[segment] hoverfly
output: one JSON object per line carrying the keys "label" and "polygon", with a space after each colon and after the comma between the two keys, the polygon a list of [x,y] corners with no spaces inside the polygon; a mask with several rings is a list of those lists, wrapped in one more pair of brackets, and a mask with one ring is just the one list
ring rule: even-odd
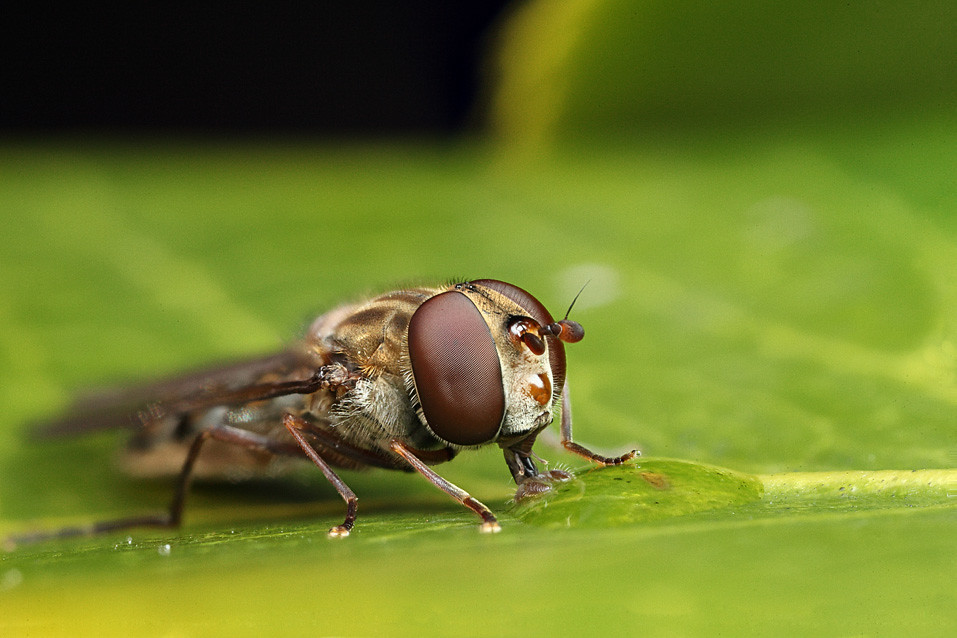
{"label": "hoverfly", "polygon": [[566,317],[557,322],[537,299],[520,287],[497,280],[483,279],[436,287],[411,287],[336,308],[316,318],[301,341],[277,354],[135,388],[81,398],[58,420],[42,428],[49,435],[129,425],[132,413],[135,430],[125,457],[127,466],[142,473],[173,460],[179,469],[175,495],[165,514],[101,522],[89,527],[23,537],[19,540],[68,536],[141,526],[178,527],[191,481],[196,476],[224,475],[236,469],[261,470],[281,457],[306,458],[318,467],[346,503],[346,519],[329,530],[330,537],[348,536],[356,520],[357,497],[333,469],[373,467],[417,472],[481,518],[481,531],[498,532],[500,527],[491,509],[435,472],[431,466],[452,460],[460,451],[495,443],[504,451],[505,460],[521,494],[547,490],[550,483],[571,476],[559,470],[539,473],[531,449],[539,433],[553,421],[554,412],[561,403],[561,443],[566,449],[600,465],[621,464],[637,454],[636,450],[617,457],[602,457],[573,441],[564,344],[582,340],[582,326]]}

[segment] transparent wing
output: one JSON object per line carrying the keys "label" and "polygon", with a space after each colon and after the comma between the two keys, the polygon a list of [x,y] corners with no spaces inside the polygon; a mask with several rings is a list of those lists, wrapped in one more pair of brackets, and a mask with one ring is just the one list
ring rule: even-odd
{"label": "transparent wing", "polygon": [[162,380],[118,388],[100,390],[79,396],[58,418],[35,425],[34,434],[40,438],[79,434],[107,429],[139,427],[143,422],[143,416],[154,418],[185,413],[221,405],[239,404],[291,394],[306,394],[320,387],[316,375],[320,363],[302,347],[296,347],[279,353],[192,371]]}

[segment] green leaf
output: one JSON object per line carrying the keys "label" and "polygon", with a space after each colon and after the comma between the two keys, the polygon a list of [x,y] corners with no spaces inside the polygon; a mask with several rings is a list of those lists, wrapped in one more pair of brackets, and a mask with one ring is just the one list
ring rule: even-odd
{"label": "green leaf", "polygon": [[745,513],[752,518],[794,515],[799,512],[857,515],[863,512],[895,508],[946,507],[957,494],[957,470],[943,470],[799,472],[762,475],[750,475],[723,468],[667,459],[645,459],[619,466],[581,468],[572,480],[548,483],[548,490],[517,499],[510,512],[527,524],[552,528],[568,527],[603,528],[634,525],[679,518],[707,512],[709,521]]}
{"label": "green leaf", "polygon": [[711,510],[738,506],[760,499],[763,485],[756,477],[721,468],[679,461],[657,460],[644,460],[639,463],[586,470],[583,475],[566,482],[553,484],[551,491],[521,499],[512,512],[525,523],[551,527],[608,527],[662,520]]}
{"label": "green leaf", "polygon": [[[130,480],[112,463],[124,437],[115,433],[42,443],[28,438],[29,423],[56,413],[80,390],[268,350],[295,336],[312,315],[345,300],[410,279],[492,275],[526,287],[558,314],[590,278],[573,314],[587,329],[584,341],[567,347],[576,439],[608,454],[640,446],[648,457],[622,468],[577,471],[578,477],[541,502],[509,506],[513,489],[498,449],[466,453],[439,470],[500,514],[501,534],[479,535],[475,517],[413,474],[342,472],[361,500],[354,535],[336,542],[324,533],[343,518],[343,503],[308,465],[284,480],[194,487],[180,531],[142,530],[28,546],[0,556],[0,634],[415,635],[639,633],[643,635],[948,635],[957,633],[953,588],[957,551],[954,468],[957,464],[957,297],[953,169],[957,123],[951,118],[918,118],[849,129],[776,130],[661,144],[582,148],[527,164],[480,146],[327,147],[25,144],[0,148],[0,204],[5,234],[0,266],[0,535],[162,510],[171,495],[171,481]],[[540,444],[535,452],[555,463],[575,460]]]}

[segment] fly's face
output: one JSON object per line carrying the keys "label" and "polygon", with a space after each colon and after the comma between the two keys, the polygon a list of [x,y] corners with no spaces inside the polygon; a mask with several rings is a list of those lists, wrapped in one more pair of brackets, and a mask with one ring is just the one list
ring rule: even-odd
{"label": "fly's face", "polygon": [[495,442],[514,442],[537,432],[552,421],[554,405],[559,397],[565,380],[565,356],[563,342],[575,342],[583,337],[581,325],[567,319],[557,322],[537,299],[519,287],[500,281],[487,279],[457,284],[422,303],[412,316],[408,327],[409,385],[420,421],[435,437],[452,446],[469,447]]}

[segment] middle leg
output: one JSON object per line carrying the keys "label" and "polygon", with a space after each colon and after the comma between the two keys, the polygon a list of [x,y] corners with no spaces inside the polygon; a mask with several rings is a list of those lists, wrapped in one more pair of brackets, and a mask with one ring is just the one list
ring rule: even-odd
{"label": "middle leg", "polygon": [[336,538],[348,536],[355,522],[357,511],[357,496],[340,477],[336,474],[325,460],[318,454],[313,446],[306,440],[304,432],[308,433],[312,431],[310,424],[301,417],[288,413],[283,416],[283,423],[286,428],[295,439],[308,458],[321,470],[325,477],[335,488],[346,503],[347,511],[343,523],[330,529],[328,535]]}

